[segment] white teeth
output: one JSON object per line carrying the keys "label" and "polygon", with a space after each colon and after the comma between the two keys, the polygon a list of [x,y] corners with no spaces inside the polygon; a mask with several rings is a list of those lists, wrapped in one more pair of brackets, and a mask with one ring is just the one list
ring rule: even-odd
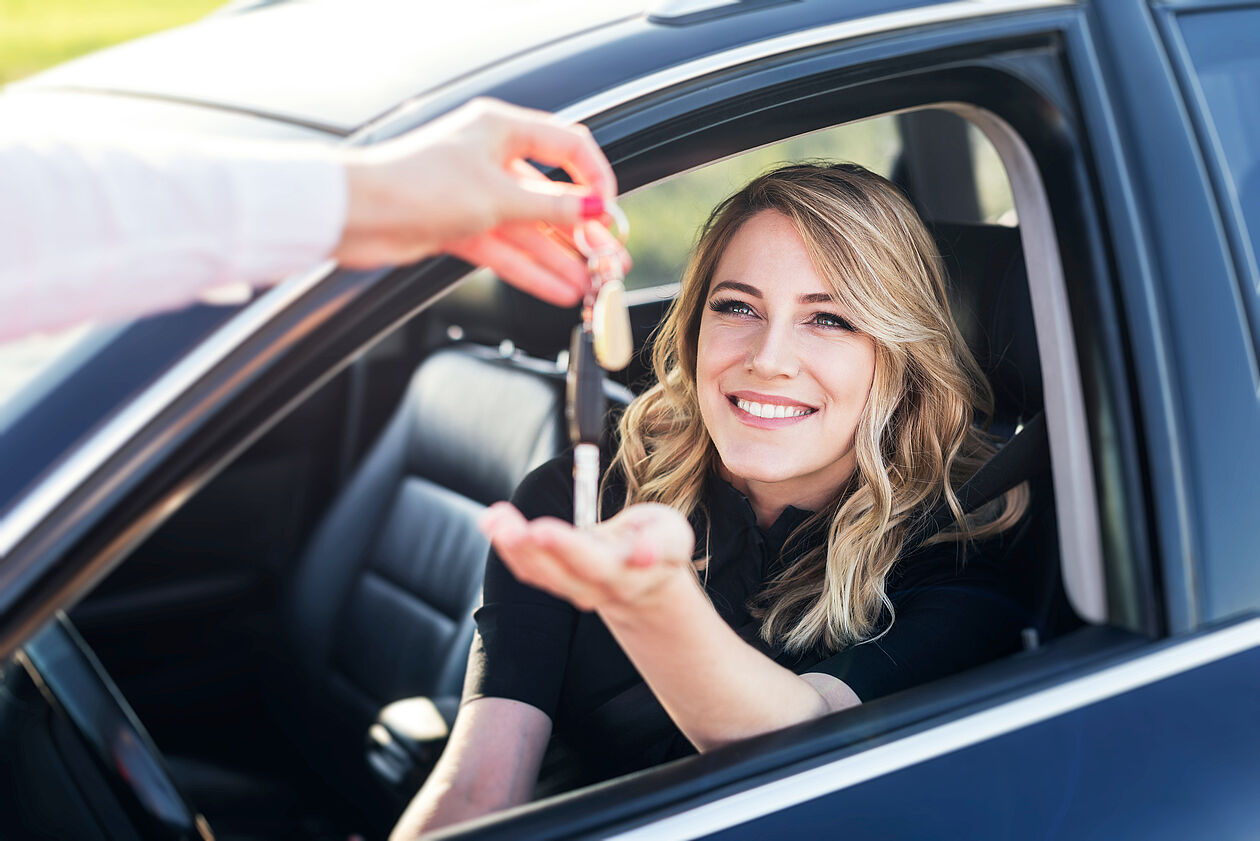
{"label": "white teeth", "polygon": [[741,410],[758,417],[769,419],[797,417],[812,413],[813,409],[800,406],[788,406],[781,404],[763,404],[736,398],[735,403]]}

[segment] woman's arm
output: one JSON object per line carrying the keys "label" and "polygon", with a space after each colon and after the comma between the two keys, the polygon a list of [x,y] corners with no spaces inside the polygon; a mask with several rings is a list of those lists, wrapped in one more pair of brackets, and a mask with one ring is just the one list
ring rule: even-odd
{"label": "woman's arm", "polygon": [[531,705],[509,699],[482,697],[468,702],[461,708],[448,743],[436,766],[391,833],[389,841],[410,841],[422,833],[526,802],[530,799],[552,727],[549,717]]}
{"label": "woman's arm", "polygon": [[795,675],[743,641],[717,614],[689,572],[685,571],[663,586],[651,602],[638,606],[611,603],[598,610],[600,616],[682,732],[702,752],[749,737],[779,729],[860,704],[860,700],[844,682],[827,674]]}
{"label": "woman's arm", "polygon": [[634,505],[587,533],[561,521],[545,517],[528,523],[511,505],[500,504],[490,509],[482,523],[503,560],[523,582],[568,599],[580,608],[597,612],[681,730],[700,751],[812,719],[861,702],[841,680],[825,674],[795,675],[744,642],[710,606],[689,568],[694,542],[689,524],[675,510],[659,505]]}

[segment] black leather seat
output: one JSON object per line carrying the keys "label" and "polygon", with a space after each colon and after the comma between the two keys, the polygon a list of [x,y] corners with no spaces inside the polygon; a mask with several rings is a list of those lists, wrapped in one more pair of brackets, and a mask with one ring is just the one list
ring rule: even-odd
{"label": "black leather seat", "polygon": [[372,790],[366,783],[363,754],[364,737],[382,706],[408,696],[459,696],[488,543],[475,527],[478,514],[493,501],[507,498],[526,473],[565,447],[562,375],[474,347],[440,350],[420,365],[393,419],[320,525],[304,554],[287,600],[283,634],[290,659],[271,695],[287,699],[277,711],[312,763],[343,788]]}

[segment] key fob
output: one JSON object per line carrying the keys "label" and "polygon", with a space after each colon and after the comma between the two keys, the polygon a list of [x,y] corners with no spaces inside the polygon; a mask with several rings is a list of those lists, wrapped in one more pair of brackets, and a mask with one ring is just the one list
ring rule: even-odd
{"label": "key fob", "polygon": [[601,285],[593,308],[592,321],[595,353],[600,365],[610,371],[621,370],[629,364],[633,355],[633,340],[624,284],[620,278],[614,278]]}
{"label": "key fob", "polygon": [[566,379],[566,414],[571,442],[575,444],[587,443],[597,444],[601,441],[606,404],[603,386],[603,372],[596,357],[593,332],[584,330],[580,325],[574,328],[570,347],[569,366]]}

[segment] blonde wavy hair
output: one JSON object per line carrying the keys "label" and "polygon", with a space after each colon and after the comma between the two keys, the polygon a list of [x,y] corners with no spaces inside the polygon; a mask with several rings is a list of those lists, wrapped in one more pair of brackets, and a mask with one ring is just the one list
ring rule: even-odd
{"label": "blonde wavy hair", "polygon": [[[951,317],[943,268],[935,243],[910,203],[891,182],[857,165],[809,163],[784,166],[759,177],[713,209],[685,272],[680,293],[657,332],[652,361],[658,382],[629,406],[619,423],[620,442],[614,464],[627,481],[627,503],[651,501],[671,505],[689,517],[702,510],[705,479],[719,458],[700,416],[696,380],[696,353],[701,318],[717,262],[743,223],[764,210],[776,211],[794,222],[816,269],[858,330],[872,337],[876,348],[874,383],[855,435],[856,468],[842,489],[800,529],[826,527],[827,541],[806,552],[773,580],[754,606],[765,641],[799,653],[821,646],[833,651],[885,633],[895,617],[885,587],[900,554],[919,540],[923,514],[945,500],[955,516],[955,526],[929,538],[925,543],[984,539],[1014,526],[1027,508],[1028,490],[1023,484],[971,514],[964,512],[954,492],[995,450],[994,439],[975,425],[988,422],[993,406],[992,390]],[[877,629],[885,610],[890,624]]]}

